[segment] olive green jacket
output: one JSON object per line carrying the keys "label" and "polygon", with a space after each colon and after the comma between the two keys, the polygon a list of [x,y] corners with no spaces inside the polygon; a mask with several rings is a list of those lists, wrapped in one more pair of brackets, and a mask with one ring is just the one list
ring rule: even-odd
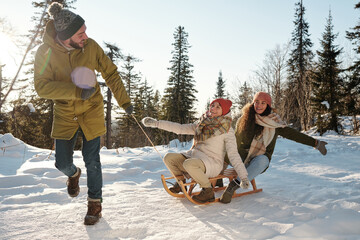
{"label": "olive green jacket", "polygon": [[93,40],[89,38],[82,49],[76,49],[69,51],[56,41],[56,35],[53,20],[51,20],[47,23],[45,34],[43,38],[43,43],[38,49],[35,56],[34,79],[35,89],[40,97],[54,100],[54,117],[51,136],[57,139],[63,139],[67,140],[71,139],[80,127],[88,141],[102,135],[106,132],[105,125],[103,99],[98,82],[95,87],[97,91],[87,100],[81,100],[81,93],[82,89],[74,85],[71,79],[71,73],[76,67],[83,66],[101,73],[102,77],[111,90],[120,107],[125,109],[131,105],[129,96],[126,91],[116,66],[108,57],[97,43]]}
{"label": "olive green jacket", "polygon": [[[270,162],[274,150],[277,138],[279,135],[287,139],[295,141],[299,143],[307,145],[313,147],[315,147],[316,141],[313,137],[309,136],[289,127],[285,127],[283,128],[276,128],[274,137],[273,138],[269,145],[266,147],[266,151],[264,155],[268,157]],[[240,155],[243,161],[246,159],[250,148],[250,146],[255,134],[255,131],[253,134],[247,135],[243,132],[239,134],[240,133],[235,133],[237,144],[237,148]],[[229,164],[229,162],[226,158],[226,162],[228,162]]]}

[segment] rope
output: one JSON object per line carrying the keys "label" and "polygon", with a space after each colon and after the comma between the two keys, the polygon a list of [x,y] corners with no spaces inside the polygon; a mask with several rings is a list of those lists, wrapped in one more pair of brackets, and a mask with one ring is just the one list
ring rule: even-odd
{"label": "rope", "polygon": [[158,151],[153,143],[146,133],[137,120],[133,114],[130,115],[134,118],[134,119],[144,134],[147,138],[148,140],[159,155],[162,160],[164,161],[163,157],[162,156],[159,151]]}
{"label": "rope", "polygon": [[175,176],[171,170],[171,168],[169,168],[164,160],[164,159],[160,153],[156,148],[153,143],[148,136],[144,130],[136,119],[134,115],[132,113],[131,115],[134,119],[144,134],[147,138],[148,140],[159,155],[168,170],[174,178],[179,185],[180,185],[180,180]]}

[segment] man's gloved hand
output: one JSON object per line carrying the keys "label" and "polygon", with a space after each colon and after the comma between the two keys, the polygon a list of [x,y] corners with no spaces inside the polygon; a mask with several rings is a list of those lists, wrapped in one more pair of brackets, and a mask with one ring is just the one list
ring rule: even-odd
{"label": "man's gloved hand", "polygon": [[160,123],[155,119],[150,117],[146,117],[142,119],[142,122],[145,127],[149,127],[156,128],[158,127],[158,123]]}
{"label": "man's gloved hand", "polygon": [[131,105],[129,106],[125,109],[125,112],[129,115],[131,115],[133,111],[133,106]]}
{"label": "man's gloved hand", "polygon": [[240,187],[243,189],[248,189],[250,184],[248,178],[242,178],[241,180]]}
{"label": "man's gloved hand", "polygon": [[318,149],[322,155],[326,155],[327,154],[327,150],[325,146],[327,143],[328,145],[328,143],[324,141],[319,141],[318,139],[318,145],[317,143],[316,149]]}
{"label": "man's gloved hand", "polygon": [[81,99],[83,100],[87,100],[88,99],[93,95],[96,89],[93,87],[86,89],[82,89],[81,95]]}

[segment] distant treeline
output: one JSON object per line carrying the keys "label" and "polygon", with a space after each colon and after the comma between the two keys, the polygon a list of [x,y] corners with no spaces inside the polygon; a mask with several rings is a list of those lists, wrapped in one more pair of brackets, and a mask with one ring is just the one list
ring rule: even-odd
{"label": "distant treeline", "polygon": [[[305,8],[300,0],[295,6],[294,28],[290,42],[270,50],[266,54],[262,65],[258,66],[253,77],[249,80],[232,87],[233,93],[229,94],[226,90],[226,83],[220,69],[217,83],[213,88],[217,90],[213,97],[224,97],[233,100],[234,124],[241,115],[241,108],[252,100],[254,93],[258,91],[266,91],[272,96],[273,106],[287,123],[298,130],[307,130],[315,125],[321,135],[329,129],[342,134],[343,130],[339,122],[339,116],[353,116],[353,133],[358,134],[359,126],[355,116],[360,114],[360,62],[357,57],[353,59],[347,59],[347,63],[341,62],[344,53],[343,48],[335,43],[338,34],[333,32],[332,14],[330,10],[326,22],[319,49],[313,52],[309,32],[310,25],[305,19]],[[139,60],[131,55],[123,55],[117,45],[104,42],[104,49],[111,60],[117,65],[127,91],[134,106],[133,116],[139,121],[146,116],[182,123],[191,123],[197,120],[195,108],[197,90],[195,86],[196,81],[193,77],[193,68],[188,55],[189,47],[188,34],[182,25],[175,28],[172,56],[169,65],[170,75],[163,93],[153,89],[142,75],[133,69]],[[28,39],[35,37],[35,41],[31,43],[27,51],[31,51],[32,59],[27,62],[26,79],[14,79],[21,83],[26,83],[26,88],[12,88],[11,80],[2,77],[0,68],[0,134],[10,132],[16,137],[31,145],[43,148],[53,148],[53,141],[50,136],[53,112],[53,101],[38,97],[33,87],[33,74],[34,48],[39,45],[49,17],[46,13],[42,19],[37,12],[33,19],[36,23],[36,29],[29,32]],[[104,97],[106,120],[108,130],[103,139],[103,145],[108,148],[127,147],[150,145],[134,118],[125,114],[113,101],[110,90],[105,84],[101,84]],[[145,130],[154,144],[166,144],[174,138],[189,140],[192,136],[179,136],[156,129],[146,128]],[[352,42],[356,55],[360,55],[360,24],[346,31],[346,37]],[[19,97],[15,100],[7,101],[5,94],[8,90],[17,92]],[[43,13],[48,4],[34,1],[32,5]],[[59,1],[68,7],[76,1]],[[360,3],[356,3],[354,9],[360,9]],[[1,109],[11,109],[6,112]],[[98,80],[102,82],[99,75]]]}

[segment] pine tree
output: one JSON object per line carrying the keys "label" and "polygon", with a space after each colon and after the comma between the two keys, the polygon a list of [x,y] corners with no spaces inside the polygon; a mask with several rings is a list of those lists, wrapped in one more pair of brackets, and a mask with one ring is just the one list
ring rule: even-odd
{"label": "pine tree", "polygon": [[162,107],[161,106],[161,95],[159,91],[160,90],[156,90],[154,96],[152,104],[153,106],[156,110],[156,114],[154,115],[156,118],[160,118],[160,116],[164,115],[161,111]]}
{"label": "pine tree", "polygon": [[[347,69],[348,74],[345,83],[345,92],[346,96],[344,99],[344,108],[346,109],[346,113],[353,116],[353,124],[355,133],[359,131],[359,124],[357,118],[356,120],[356,115],[360,113],[360,67],[360,58],[354,62],[354,64]],[[360,54],[360,25],[359,23],[350,31],[346,31],[347,37],[351,41],[354,46],[354,49],[357,54]],[[360,1],[355,5],[355,9],[360,9]]]}
{"label": "pine tree", "polygon": [[[111,90],[106,84],[102,84],[105,89],[106,93],[106,100],[104,101],[106,105],[106,113],[105,117],[106,125],[105,145],[108,149],[112,147],[112,111],[113,107],[112,100],[112,94]],[[123,56],[120,49],[114,44],[112,44],[105,42],[105,46],[107,50],[105,54],[109,57],[112,62],[117,63],[119,59],[123,59]]]}
{"label": "pine tree", "polygon": [[163,118],[170,121],[181,123],[187,123],[192,122],[195,118],[194,104],[196,100],[194,93],[197,93],[192,74],[193,70],[192,69],[193,65],[189,64],[188,49],[190,46],[187,40],[188,34],[181,25],[176,28],[174,35],[175,42],[173,43],[174,49],[172,52],[171,68],[167,68],[172,72],[168,80],[163,99],[164,114]]}
{"label": "pine tree", "polygon": [[359,133],[360,124],[356,117],[360,114],[360,71],[355,70],[354,68],[351,68],[346,70],[347,74],[345,78],[344,84],[344,88],[343,93],[344,97],[342,100],[344,112],[342,114],[352,116],[353,120],[353,132],[355,133]]}
{"label": "pine tree", "polygon": [[[146,78],[145,80],[140,82],[139,90],[134,102],[134,114],[135,118],[140,120],[146,117],[150,117],[157,118],[158,112],[154,104],[154,98],[155,98],[152,87],[148,85]],[[138,147],[142,146],[149,145],[148,139],[144,135],[140,127],[136,127],[134,132],[132,132],[136,137],[136,139],[134,147]],[[145,128],[144,130],[151,139],[155,139],[154,138],[158,132],[153,128]]]}
{"label": "pine tree", "polygon": [[225,92],[225,81],[223,79],[222,72],[220,69],[219,73],[218,80],[216,83],[217,87],[216,91],[215,98],[224,98],[226,97]]}
{"label": "pine tree", "polygon": [[44,134],[44,131],[51,131],[51,125],[49,130],[46,122],[49,117],[49,110],[37,108],[37,110],[25,102],[29,102],[23,98],[19,98],[19,99],[11,101],[11,106],[12,110],[10,113],[10,118],[7,123],[7,129],[12,133],[14,137],[18,138],[25,142],[37,147],[44,148],[50,148],[53,146],[53,142],[50,137],[50,134]]}
{"label": "pine tree", "polygon": [[[353,28],[352,27],[352,31],[346,31],[347,38],[352,41],[353,46],[354,44],[354,49],[358,55],[359,53],[360,55],[360,23]],[[359,67],[360,65],[360,60],[357,60],[354,65],[353,67]],[[355,9],[360,9],[360,2],[355,5]]]}
{"label": "pine tree", "polygon": [[[162,113],[164,114],[161,118],[169,121],[181,123],[181,124],[193,122],[195,119],[195,115],[194,106],[196,99],[194,94],[198,92],[195,88],[195,82],[192,75],[193,70],[192,69],[193,65],[189,64],[188,49],[190,46],[187,39],[188,38],[188,34],[181,25],[176,28],[174,35],[175,42],[172,44],[174,47],[172,59],[171,61],[170,59],[171,67],[167,69],[171,71],[170,77],[167,82],[167,88],[165,89],[162,101]],[[165,135],[168,143],[169,139],[176,138],[174,134],[166,132]],[[182,136],[179,136],[180,140],[183,141]]]}
{"label": "pine tree", "polygon": [[[314,77],[312,81],[313,90],[312,105],[318,116],[317,121],[318,131],[322,134],[327,130],[333,130],[339,133],[338,126],[338,116],[340,113],[341,108],[340,104],[341,95],[342,81],[339,75],[341,70],[339,66],[341,63],[337,60],[342,51],[334,42],[338,34],[334,34],[332,20],[331,11],[329,11],[329,15],[325,29],[325,31],[322,35],[322,39],[320,42],[321,46],[321,50],[317,51],[318,59],[317,68],[314,74]],[[328,118],[323,118],[323,114],[329,114]]]}
{"label": "pine tree", "polygon": [[285,98],[283,101],[284,105],[285,119],[287,122],[292,123],[295,128],[306,130],[309,126],[311,117],[310,106],[310,98],[311,90],[309,76],[310,78],[311,64],[313,54],[311,50],[312,44],[308,30],[309,26],[304,17],[305,13],[305,7],[303,6],[302,1],[296,3],[295,22],[294,20],[295,28],[292,34],[291,42],[293,49],[290,54],[290,57],[288,61],[288,77],[287,88],[285,91]]}
{"label": "pine tree", "polygon": [[[161,111],[162,107],[161,106],[161,95],[159,91],[160,90],[156,90],[151,103],[152,106],[155,110],[153,117],[157,119],[164,115]],[[151,138],[154,144],[159,145],[159,144],[163,145],[166,144],[166,143],[161,133],[161,130],[160,130],[156,128],[152,128],[151,131]],[[149,116],[151,116],[150,114]]]}
{"label": "pine tree", "polygon": [[[141,120],[145,115],[145,107],[144,109],[146,99],[143,98],[145,94],[144,92],[144,88],[140,87],[138,92],[134,100],[133,105],[134,107],[133,116],[137,119]],[[131,132],[131,140],[129,144],[130,147],[136,147],[145,146],[147,141],[148,141],[142,133],[141,129],[138,127],[136,122],[132,122],[133,124]]]}
{"label": "pine tree", "polygon": [[238,97],[238,104],[240,109],[241,109],[248,103],[252,102],[253,95],[253,91],[251,87],[248,86],[246,80],[243,85],[240,89],[240,93]]}
{"label": "pine tree", "polygon": [[[120,74],[121,74],[123,82],[124,82],[125,88],[130,98],[131,103],[135,104],[133,114],[135,117],[139,108],[137,108],[136,103],[139,99],[139,88],[141,77],[141,73],[134,71],[134,64],[140,60],[132,56],[128,55],[124,57],[124,62],[121,68]],[[118,122],[119,128],[119,133],[117,136],[117,141],[118,141],[117,145],[121,146],[125,146],[132,147],[136,141],[136,135],[131,133],[137,131],[138,127],[136,123],[133,118],[125,113],[123,113]]]}
{"label": "pine tree", "polygon": [[158,109],[160,108],[156,105],[160,103],[155,102],[155,101],[159,101],[159,99],[155,100],[156,96],[157,98],[158,90],[155,94],[153,88],[150,86],[149,85],[147,80],[146,78],[142,86],[141,87],[140,91],[143,93],[142,96],[144,102],[143,111],[143,116],[142,114],[141,118],[148,116],[156,118],[158,118],[159,113]]}
{"label": "pine tree", "polygon": [[238,88],[235,94],[236,94],[234,98],[234,105],[233,110],[234,108],[233,121],[234,128],[237,121],[237,120],[241,115],[241,111],[244,106],[248,103],[252,102],[253,96],[253,89],[249,86],[248,85],[246,81],[245,81],[243,85]]}
{"label": "pine tree", "polygon": [[[40,127],[40,132],[34,132],[34,134],[39,140],[38,139],[39,144],[34,144],[34,146],[40,146],[43,148],[53,149],[54,145],[54,142],[51,136],[53,117],[53,107],[54,105],[51,99],[44,99],[36,97],[31,99],[30,102],[33,106],[35,110],[36,111],[32,113],[33,118],[31,119],[35,119],[38,123]],[[38,120],[36,120],[37,116]]]}

